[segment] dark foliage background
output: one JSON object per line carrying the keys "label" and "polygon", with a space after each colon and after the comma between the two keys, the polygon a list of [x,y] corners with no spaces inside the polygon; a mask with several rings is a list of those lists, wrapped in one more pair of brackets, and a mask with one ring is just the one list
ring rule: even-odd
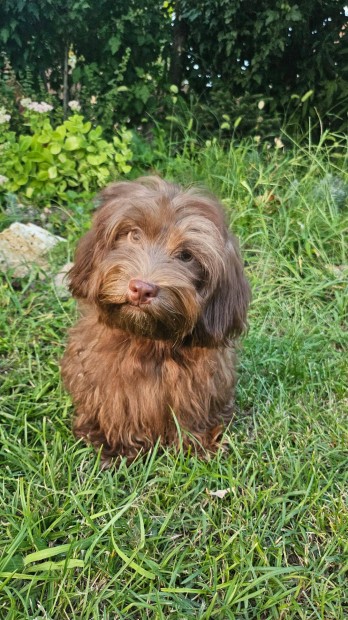
{"label": "dark foliage background", "polygon": [[1,93],[2,102],[15,104],[21,97],[29,95],[56,98],[66,106],[69,99],[78,99],[88,117],[110,129],[116,124],[146,124],[151,118],[162,122],[169,115],[193,112],[199,132],[203,134],[220,127],[226,136],[232,133],[268,136],[277,135],[284,124],[290,132],[308,131],[308,116],[314,125],[336,131],[345,131],[347,127],[348,73],[347,19],[343,0],[300,0],[296,3],[265,0],[201,0],[193,4],[187,0],[165,1],[149,0],[145,3],[139,0],[40,0],[3,0],[0,15]]}

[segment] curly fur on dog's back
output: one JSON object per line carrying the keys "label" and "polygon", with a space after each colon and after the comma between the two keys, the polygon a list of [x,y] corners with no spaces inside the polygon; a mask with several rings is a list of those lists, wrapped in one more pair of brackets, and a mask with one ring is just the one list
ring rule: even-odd
{"label": "curly fur on dog's back", "polygon": [[133,182],[116,183],[103,190],[91,230],[79,242],[75,264],[70,274],[70,289],[80,302],[82,317],[71,331],[69,343],[62,364],[63,381],[73,397],[77,412],[74,425],[75,435],[84,437],[97,447],[102,446],[105,457],[121,454],[131,458],[141,449],[148,449],[159,439],[163,444],[177,443],[177,430],[174,415],[182,429],[184,441],[191,441],[185,431],[197,438],[203,446],[211,449],[222,426],[231,419],[235,381],[233,344],[230,338],[241,333],[245,326],[250,293],[244,275],[237,242],[227,230],[222,209],[216,198],[193,189],[186,190],[155,177],[145,177]]}

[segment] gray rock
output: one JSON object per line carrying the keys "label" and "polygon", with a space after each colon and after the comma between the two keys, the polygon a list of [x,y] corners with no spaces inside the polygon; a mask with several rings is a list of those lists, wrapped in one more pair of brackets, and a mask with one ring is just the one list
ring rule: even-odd
{"label": "gray rock", "polygon": [[74,263],[73,262],[69,262],[64,265],[56,275],[53,282],[55,290],[57,297],[63,299],[68,299],[71,295],[68,288],[69,281],[68,274],[69,271],[72,267]]}
{"label": "gray rock", "polygon": [[11,226],[0,233],[0,271],[4,272],[11,269],[15,277],[22,277],[28,274],[32,268],[33,264],[37,265],[44,269],[48,269],[48,262],[45,256],[56,244],[65,240],[58,236],[52,234],[42,228],[30,223],[26,224],[15,222]]}

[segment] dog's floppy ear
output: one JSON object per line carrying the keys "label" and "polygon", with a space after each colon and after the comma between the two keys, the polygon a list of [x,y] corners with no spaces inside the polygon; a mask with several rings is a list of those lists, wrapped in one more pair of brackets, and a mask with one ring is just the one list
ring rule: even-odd
{"label": "dog's floppy ear", "polygon": [[74,297],[83,298],[89,297],[91,293],[91,283],[90,281],[94,265],[94,260],[96,249],[96,232],[94,227],[84,235],[79,242],[77,248],[75,255],[75,261],[73,266],[70,270],[68,276],[69,289]]}
{"label": "dog's floppy ear", "polygon": [[68,278],[69,288],[73,296],[80,298],[87,298],[92,299],[97,291],[97,278],[93,278],[95,264],[102,251],[101,249],[103,245],[102,241],[105,231],[105,222],[109,214],[118,212],[121,206],[117,201],[129,195],[132,184],[131,182],[117,182],[106,186],[99,194],[96,199],[97,208],[93,218],[92,228],[82,237],[77,246],[74,265],[68,273]]}
{"label": "dog's floppy ear", "polygon": [[225,245],[224,269],[221,273],[217,285],[208,298],[205,304],[193,336],[197,343],[210,346],[215,346],[223,343],[230,336],[236,336],[242,333],[246,327],[247,311],[251,296],[250,288],[245,276],[237,240],[229,235]]}

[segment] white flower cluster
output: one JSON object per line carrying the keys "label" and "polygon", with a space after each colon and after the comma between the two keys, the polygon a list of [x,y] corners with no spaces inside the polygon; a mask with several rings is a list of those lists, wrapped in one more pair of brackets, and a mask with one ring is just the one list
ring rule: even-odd
{"label": "white flower cluster", "polygon": [[79,111],[81,110],[81,106],[79,102],[76,100],[71,100],[68,104],[68,105],[72,111]]}
{"label": "white flower cluster", "polygon": [[11,117],[11,115],[6,113],[6,109],[3,107],[1,107],[0,110],[0,124],[3,124],[10,121]]}
{"label": "white flower cluster", "polygon": [[275,137],[274,140],[275,145],[276,149],[284,148],[284,145],[280,137]]}
{"label": "white flower cluster", "polygon": [[21,106],[25,108],[31,103],[31,99],[29,98],[22,98],[20,101]]}
{"label": "white flower cluster", "polygon": [[4,175],[0,175],[0,185],[2,185],[6,183],[9,179]]}
{"label": "white flower cluster", "polygon": [[53,106],[44,102],[37,102],[33,101],[32,102],[30,98],[23,98],[20,102],[22,106],[23,107],[27,109],[41,114],[42,113],[51,112],[49,111],[53,110]]}

